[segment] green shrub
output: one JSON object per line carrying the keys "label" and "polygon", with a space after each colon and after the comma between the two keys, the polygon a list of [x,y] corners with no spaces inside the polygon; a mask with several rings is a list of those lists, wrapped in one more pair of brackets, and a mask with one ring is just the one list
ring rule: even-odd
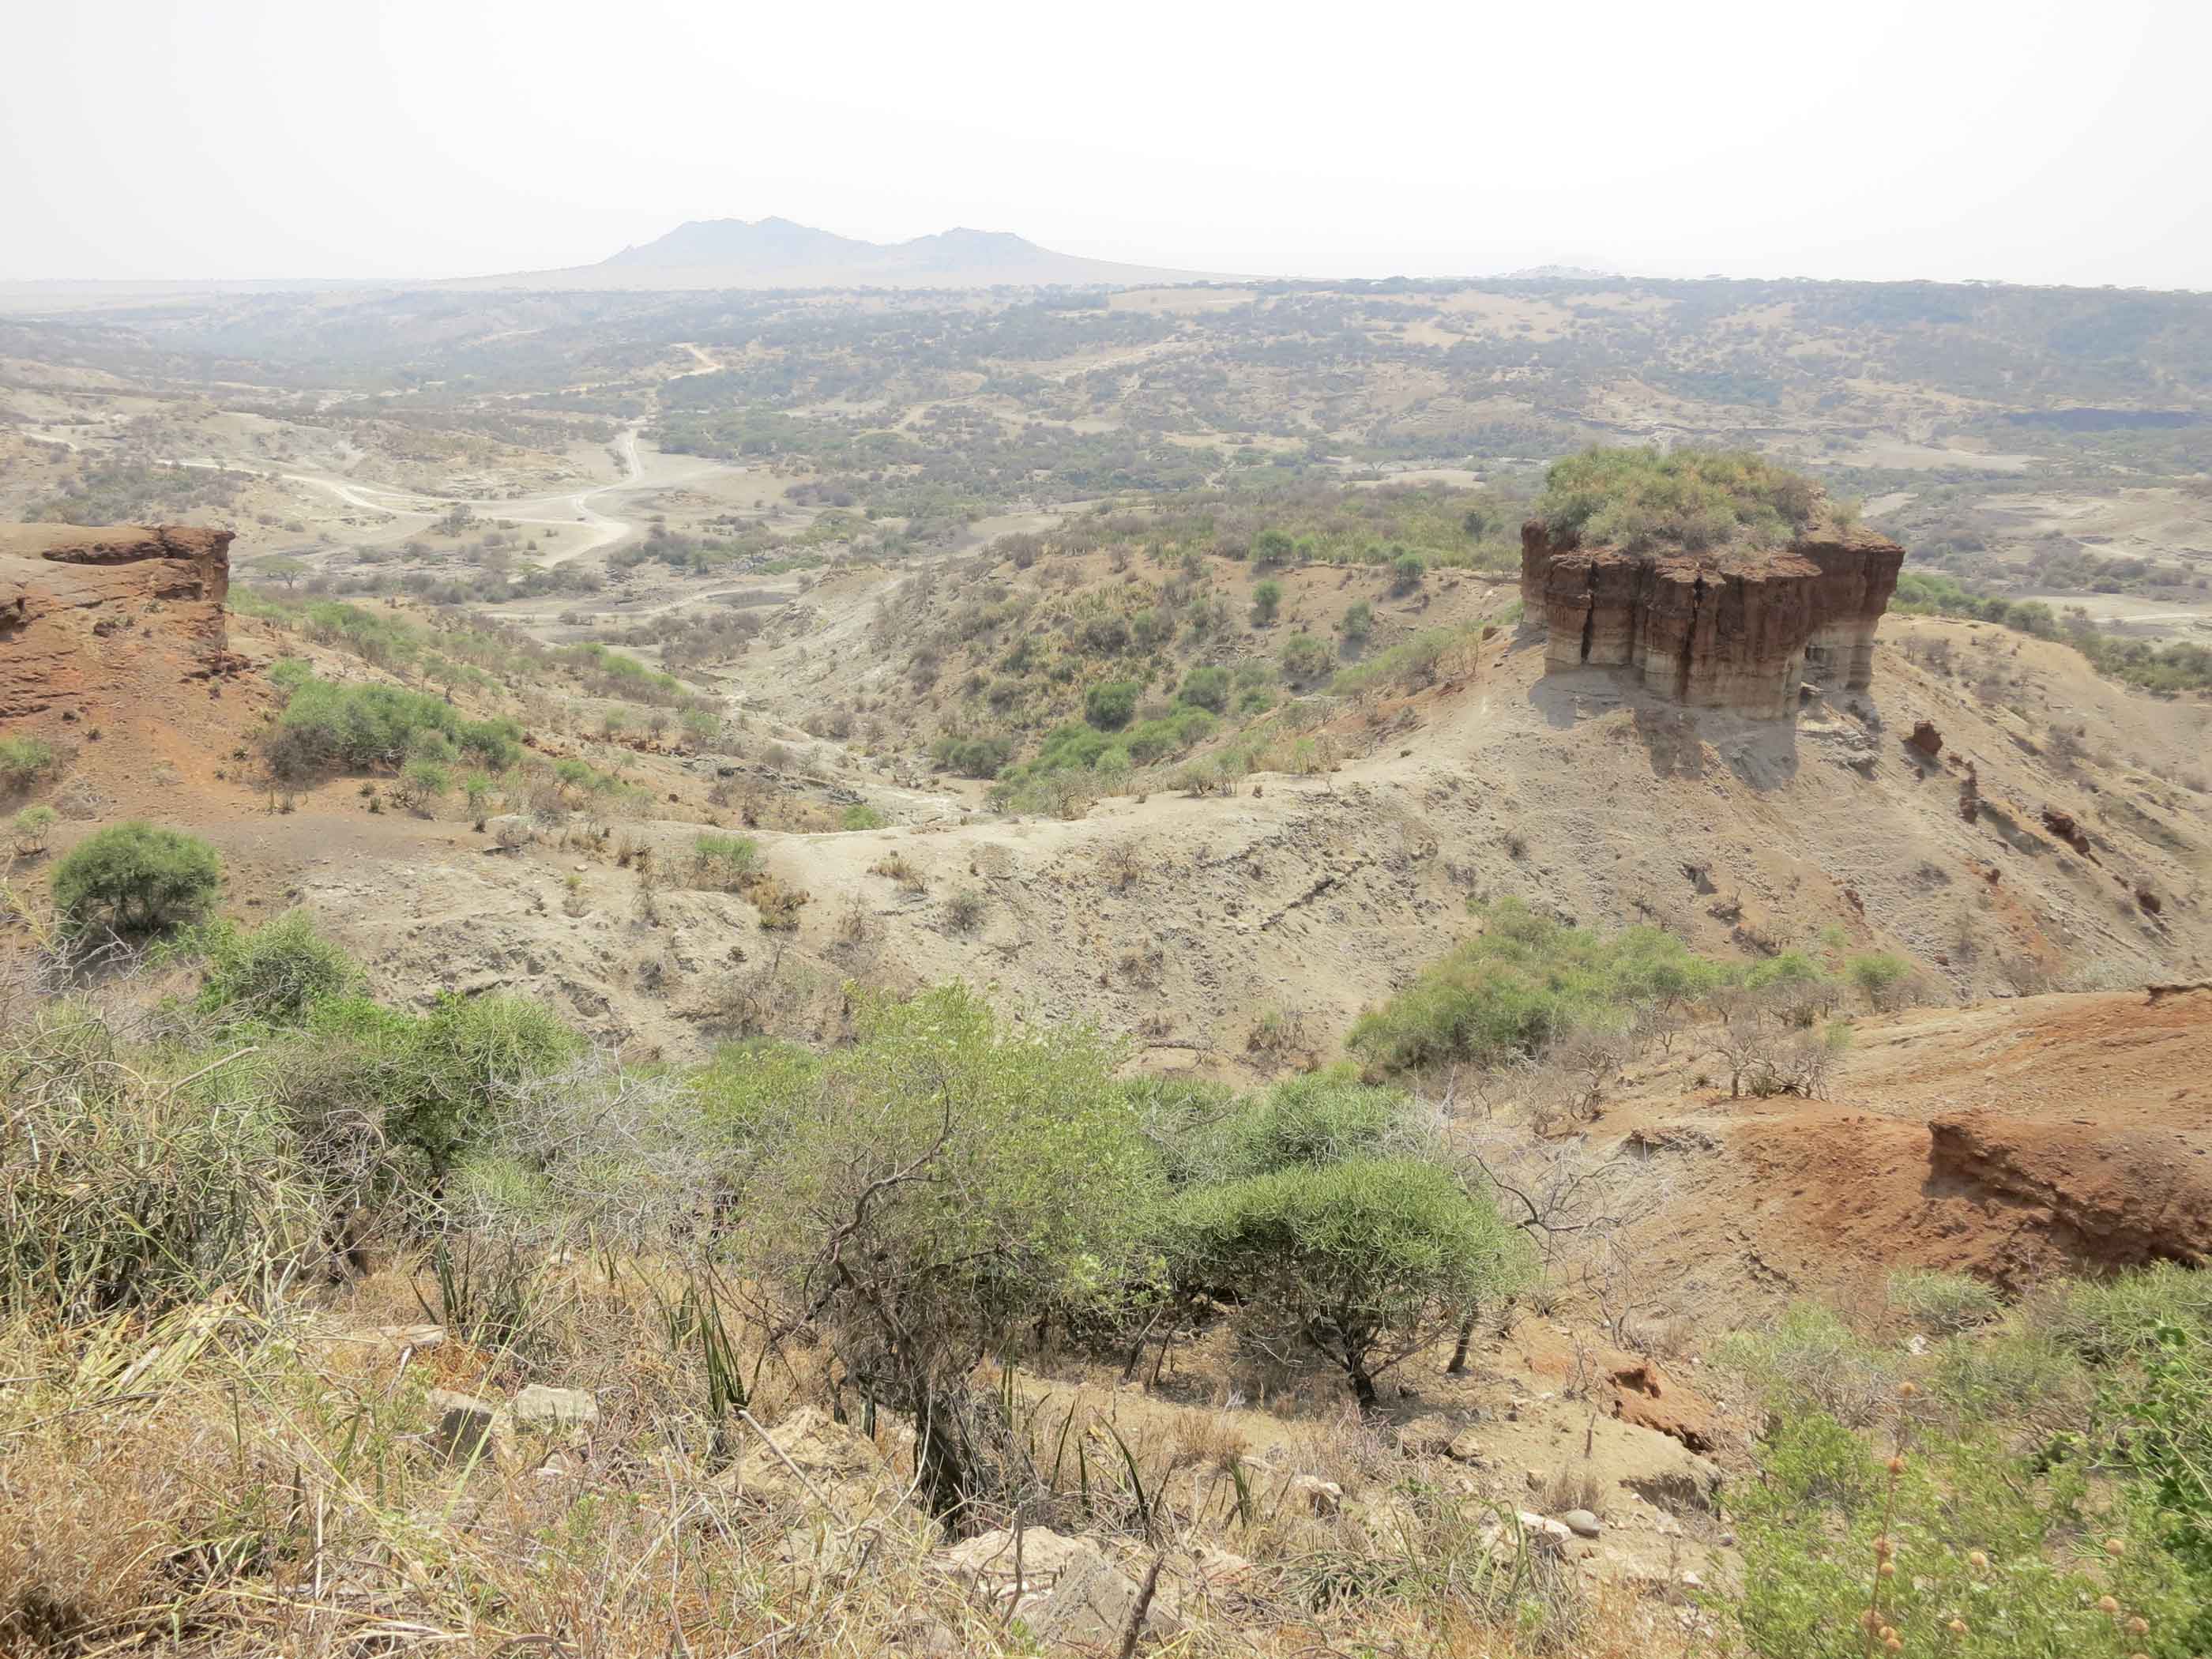
{"label": "green shrub", "polygon": [[1692,955],[1673,934],[1642,927],[1608,937],[1554,923],[1510,899],[1478,908],[1485,930],[1422,972],[1405,991],[1356,1020],[1346,1045],[1377,1068],[1393,1072],[1449,1061],[1488,1065],[1540,1053],[1549,1042],[1577,1026],[1624,1028],[1639,1006],[1667,1006],[1698,997],[1725,977],[1719,966]]}
{"label": "green shrub", "polygon": [[2039,1310],[2039,1323],[2056,1338],[2094,1363],[2107,1363],[2149,1350],[2160,1340],[2159,1332],[2171,1326],[2212,1334],[2212,1274],[2161,1261],[2143,1270],[2107,1280],[2081,1281],[2069,1285],[2056,1297],[2056,1305]]}
{"label": "green shrub", "polygon": [[[1739,1614],[1752,1650],[1766,1659],[1859,1659],[1884,1649],[1859,1622],[1869,1607],[1880,1537],[1899,1570],[1880,1580],[1879,1625],[1896,1631],[1903,1652],[1983,1659],[2116,1659],[2137,1651],[2178,1656],[2190,1652],[2191,1592],[2172,1558],[2157,1547],[2141,1512],[2130,1507],[2099,1517],[2087,1512],[2088,1485],[2078,1466],[2062,1462],[2039,1471],[2017,1455],[2002,1433],[1979,1429],[1956,1437],[1922,1429],[1892,1475],[1879,1452],[1825,1413],[1778,1414],[1762,1451],[1760,1478],[1732,1485],[1727,1495],[1746,1561]],[[2148,1636],[2131,1635],[2124,1620],[2131,1614],[2147,1620]],[[2122,1539],[2117,1556],[2098,1547],[2110,1534]],[[2106,1594],[2120,1606],[2117,1616],[2097,1610]]]}
{"label": "green shrub", "polygon": [[[0,1122],[0,1169],[7,1171],[0,1213],[0,1310],[64,1324],[129,1309],[149,1314],[219,1297],[228,1305],[259,1306],[327,1261],[326,1215],[280,1102],[258,1070],[260,1058],[208,1071],[223,1055],[185,1049],[151,1055],[125,1050],[110,1029],[79,1006],[53,1002],[0,1036],[0,1076],[11,1083]],[[14,1087],[35,1075],[36,1087]]]}
{"label": "green shrub", "polygon": [[1795,1414],[1822,1413],[1850,1427],[1865,1427],[1894,1406],[1901,1357],[1863,1340],[1830,1310],[1813,1302],[1794,1302],[1766,1329],[1731,1334],[1721,1346],[1716,1356],[1722,1366],[1744,1373],[1775,1409]]}
{"label": "green shrub", "polygon": [[1117,731],[1128,724],[1135,711],[1140,688],[1133,681],[1104,682],[1090,689],[1085,698],[1085,717],[1090,725],[1103,731]]}
{"label": "green shrub", "polygon": [[708,1109],[745,1137],[744,1181],[731,1208],[751,1270],[797,1305],[810,1305],[830,1350],[848,1364],[868,1364],[874,1397],[915,1423],[921,1496],[939,1514],[975,1503],[987,1491],[981,1452],[955,1425],[971,1421],[975,1364],[1049,1313],[1097,1317],[1146,1271],[1158,1178],[1129,1102],[1110,1077],[1116,1056],[1085,1028],[1028,1029],[1004,1024],[976,994],[955,986],[902,1003],[864,1001],[857,1042],[823,1060],[773,1062],[769,1079],[716,1091],[738,1099]]}
{"label": "green shrub", "polygon": [[693,848],[693,865],[697,884],[727,890],[738,887],[760,872],[761,864],[758,843],[748,836],[703,830],[696,836]]}
{"label": "green shrub", "polygon": [[434,805],[449,792],[452,785],[450,774],[444,766],[428,759],[417,759],[408,762],[391,792],[395,800],[428,817]]}
{"label": "green shrub", "polygon": [[1419,555],[1402,551],[1392,559],[1391,565],[1393,591],[1402,594],[1418,588],[1425,578],[1427,566]]}
{"label": "green shrub", "polygon": [[1255,622],[1261,625],[1272,624],[1279,612],[1284,591],[1279,583],[1271,579],[1261,580],[1252,590],[1252,612]]}
{"label": "green shrub", "polygon": [[15,851],[20,856],[30,856],[45,851],[58,817],[54,808],[41,803],[25,806],[16,813],[11,822],[10,829]]}
{"label": "green shrub", "polygon": [[931,745],[931,756],[937,764],[962,776],[980,779],[994,779],[1010,761],[1014,746],[1011,739],[1003,736],[948,735],[937,738]]}
{"label": "green shrub", "polygon": [[1187,1193],[1175,1206],[1174,1250],[1187,1279],[1238,1287],[1237,1321],[1244,1334],[1275,1353],[1310,1346],[1342,1371],[1362,1411],[1378,1408],[1376,1379],[1397,1363],[1449,1336],[1475,1303],[1507,1295],[1528,1281],[1534,1266],[1524,1240],[1484,1200],[1469,1196],[1442,1167],[1414,1158],[1357,1157],[1322,1165],[1302,1164]]}
{"label": "green shrub", "polygon": [[2135,1514],[2189,1582],[2185,1595],[2193,1611],[2160,1632],[2161,1642],[2190,1645],[2201,1653],[2212,1640],[2212,1334],[2200,1326],[2170,1323],[2158,1327],[2154,1341],[2139,1352],[2132,1370],[2107,1389],[2100,1401],[2100,1428],[2110,1437],[2120,1462],[2136,1477]]}
{"label": "green shrub", "polygon": [[74,933],[104,928],[125,935],[143,935],[197,921],[212,908],[222,883],[222,864],[213,847],[179,830],[131,820],[95,833],[58,862],[51,878],[54,901],[64,927]]}
{"label": "green shrub", "polygon": [[323,1081],[319,1095],[327,1104],[348,1104],[379,1122],[387,1140],[421,1157],[434,1181],[441,1181],[471,1142],[495,1127],[507,1086],[555,1070],[583,1053],[583,1040],[544,1006],[524,997],[494,994],[474,998],[444,996],[429,1014],[418,1018],[380,1006],[359,996],[328,996],[309,1006],[306,1029],[320,1046]]}
{"label": "green shrub", "polygon": [[1970,1420],[2008,1421],[2025,1430],[2074,1432],[2088,1421],[2094,1384],[2081,1358],[2051,1335],[2042,1332],[1983,1328],[1945,1340],[1939,1348],[1929,1388],[1939,1407]]}
{"label": "green shrub", "polygon": [[1310,634],[1302,632],[1293,636],[1285,646],[1281,657],[1282,668],[1285,678],[1294,682],[1310,681],[1328,673],[1333,665],[1333,655],[1325,643]]}
{"label": "green shrub", "polygon": [[1356,644],[1365,641],[1371,634],[1373,624],[1372,609],[1369,602],[1360,599],[1348,607],[1339,623],[1339,629],[1347,640]]}
{"label": "green shrub", "polygon": [[447,765],[455,761],[459,752],[458,745],[448,731],[434,726],[422,726],[414,732],[408,742],[407,755],[410,761],[425,761],[440,765]]}
{"label": "green shrub", "polygon": [[1273,527],[1261,531],[1252,544],[1251,556],[1255,568],[1264,568],[1287,562],[1291,557],[1297,547],[1294,538],[1284,531]]}
{"label": "green shrub", "polygon": [[14,791],[28,787],[55,765],[58,755],[52,744],[42,739],[27,736],[0,737],[0,790]]}
{"label": "green shrub", "polygon": [[1535,513],[1551,533],[1589,546],[1616,547],[1632,553],[1668,547],[1697,553],[1729,548],[1771,549],[1785,544],[1815,520],[1826,501],[1820,485],[1748,451],[1595,447],[1553,464]]}
{"label": "green shrub", "polygon": [[1123,745],[1130,759],[1139,764],[1147,764],[1188,750],[1210,735],[1217,725],[1212,714],[1204,708],[1178,705],[1161,718],[1139,722],[1126,732]]}
{"label": "green shrub", "polygon": [[1914,971],[1911,963],[1893,953],[1879,952],[1854,956],[1844,963],[1844,975],[1868,1000],[1870,1006],[1881,1011],[1893,1006],[1902,989],[1911,981]]}
{"label": "green shrub", "polygon": [[295,1024],[321,999],[359,994],[364,982],[362,970],[337,945],[321,935],[307,910],[293,909],[252,931],[223,921],[210,925],[199,944],[204,957],[203,987],[197,1001],[202,1011],[222,1014],[232,1021],[253,1020],[272,1024]]}
{"label": "green shrub", "polygon": [[1892,1273],[1888,1281],[1888,1303],[1924,1328],[1945,1334],[1961,1333],[1990,1322],[2002,1315],[2004,1301],[1991,1286],[1965,1274],[1910,1269]]}
{"label": "green shrub", "polygon": [[385,684],[342,685],[309,677],[295,685],[266,743],[271,766],[283,776],[297,776],[323,770],[397,766],[412,755],[436,760],[463,755],[485,767],[501,770],[520,759],[520,729],[512,720],[466,720],[441,698]]}
{"label": "green shrub", "polygon": [[1296,1167],[1317,1167],[1352,1158],[1392,1155],[1416,1151],[1425,1140],[1414,1101],[1401,1091],[1362,1084],[1344,1067],[1285,1081],[1243,1106],[1219,1127],[1216,1179],[1237,1179]]}
{"label": "green shrub", "polygon": [[1193,667],[1184,676],[1176,693],[1176,700],[1182,703],[1218,714],[1225,711],[1229,700],[1231,680],[1229,670],[1224,666],[1208,665]]}
{"label": "green shrub", "polygon": [[846,830],[871,830],[884,828],[887,821],[882,812],[865,804],[856,803],[846,806],[841,815],[841,826]]}
{"label": "green shrub", "polygon": [[1389,684],[1413,692],[1433,684],[1442,675],[1449,653],[1472,631],[1465,629],[1441,629],[1425,631],[1389,648],[1370,661],[1340,669],[1331,684],[1331,690],[1339,696],[1356,696]]}

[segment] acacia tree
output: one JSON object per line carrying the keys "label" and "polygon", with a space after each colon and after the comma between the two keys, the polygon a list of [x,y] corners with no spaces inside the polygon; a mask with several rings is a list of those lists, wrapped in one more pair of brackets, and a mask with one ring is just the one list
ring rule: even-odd
{"label": "acacia tree", "polygon": [[848,1376],[877,1401],[910,1417],[916,1431],[919,1486],[935,1514],[958,1519],[985,1493],[992,1407],[967,1381],[976,1364],[1045,1315],[1085,1309],[1108,1299],[1145,1270],[1144,1226],[1159,1179],[1130,1100],[1111,1084],[1112,1054],[1086,1030],[1026,1032],[1000,1025],[987,1006],[963,987],[948,987],[905,1003],[878,1003],[864,1010],[860,1042],[816,1066],[788,1067],[761,1110],[758,1163],[738,1198],[747,1262],[778,1297],[773,1329],[821,1332]]}
{"label": "acacia tree", "polygon": [[54,901],[65,927],[75,933],[105,929],[121,934],[147,935],[199,920],[212,908],[222,884],[222,863],[214,848],[202,839],[176,830],[134,820],[111,826],[88,837],[57,866],[51,878]]}
{"label": "acacia tree", "polygon": [[1378,1408],[1376,1379],[1395,1365],[1449,1337],[1469,1305],[1517,1290],[1532,1273],[1531,1252],[1486,1198],[1468,1193],[1441,1166],[1419,1157],[1356,1157],[1333,1163],[1297,1165],[1188,1193],[1178,1207],[1178,1251],[1195,1271],[1239,1292],[1237,1322],[1244,1338],[1283,1358],[1304,1347],[1341,1370],[1362,1412]]}

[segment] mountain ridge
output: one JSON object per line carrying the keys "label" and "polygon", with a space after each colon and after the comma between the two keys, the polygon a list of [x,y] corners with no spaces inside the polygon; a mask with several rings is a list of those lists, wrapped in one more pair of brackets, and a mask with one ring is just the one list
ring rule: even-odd
{"label": "mountain ridge", "polygon": [[687,221],[649,242],[629,246],[592,265],[453,280],[435,286],[462,289],[537,288],[704,289],[731,288],[972,288],[994,286],[1116,287],[1208,280],[1214,273],[1147,266],[1059,253],[1011,232],[960,226],[894,243],[876,243],[772,216],[756,221],[726,218]]}

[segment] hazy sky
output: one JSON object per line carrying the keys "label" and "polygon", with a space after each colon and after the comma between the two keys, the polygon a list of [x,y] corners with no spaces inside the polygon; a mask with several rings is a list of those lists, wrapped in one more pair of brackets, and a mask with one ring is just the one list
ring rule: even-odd
{"label": "hazy sky", "polygon": [[435,277],[586,264],[690,217],[780,216],[881,240],[959,225],[1016,230],[1060,251],[1218,271],[1303,275],[1479,274],[1555,261],[1650,273],[1966,278],[2212,288],[2212,4],[2206,0],[1690,0],[1512,5],[927,4],[531,0],[112,0],[10,7],[9,88],[0,101],[0,277]]}

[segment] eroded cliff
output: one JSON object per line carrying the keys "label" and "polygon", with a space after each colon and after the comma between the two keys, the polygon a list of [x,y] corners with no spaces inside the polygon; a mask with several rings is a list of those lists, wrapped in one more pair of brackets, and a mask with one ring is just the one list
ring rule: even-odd
{"label": "eroded cliff", "polygon": [[1904,550],[1889,539],[1861,529],[1820,529],[1802,535],[1784,550],[1754,553],[1626,552],[1553,538],[1539,520],[1523,526],[1522,592],[1526,622],[1546,631],[1549,667],[1619,666],[1634,669],[1650,690],[1687,705],[1769,718],[1788,713],[1808,671],[1847,690],[1870,684],[1874,635],[1894,588]]}
{"label": "eroded cliff", "polygon": [[215,672],[223,665],[227,647],[224,603],[228,590],[230,531],[180,526],[0,525],[0,722],[26,719],[55,710],[67,711],[119,680],[179,681]]}

